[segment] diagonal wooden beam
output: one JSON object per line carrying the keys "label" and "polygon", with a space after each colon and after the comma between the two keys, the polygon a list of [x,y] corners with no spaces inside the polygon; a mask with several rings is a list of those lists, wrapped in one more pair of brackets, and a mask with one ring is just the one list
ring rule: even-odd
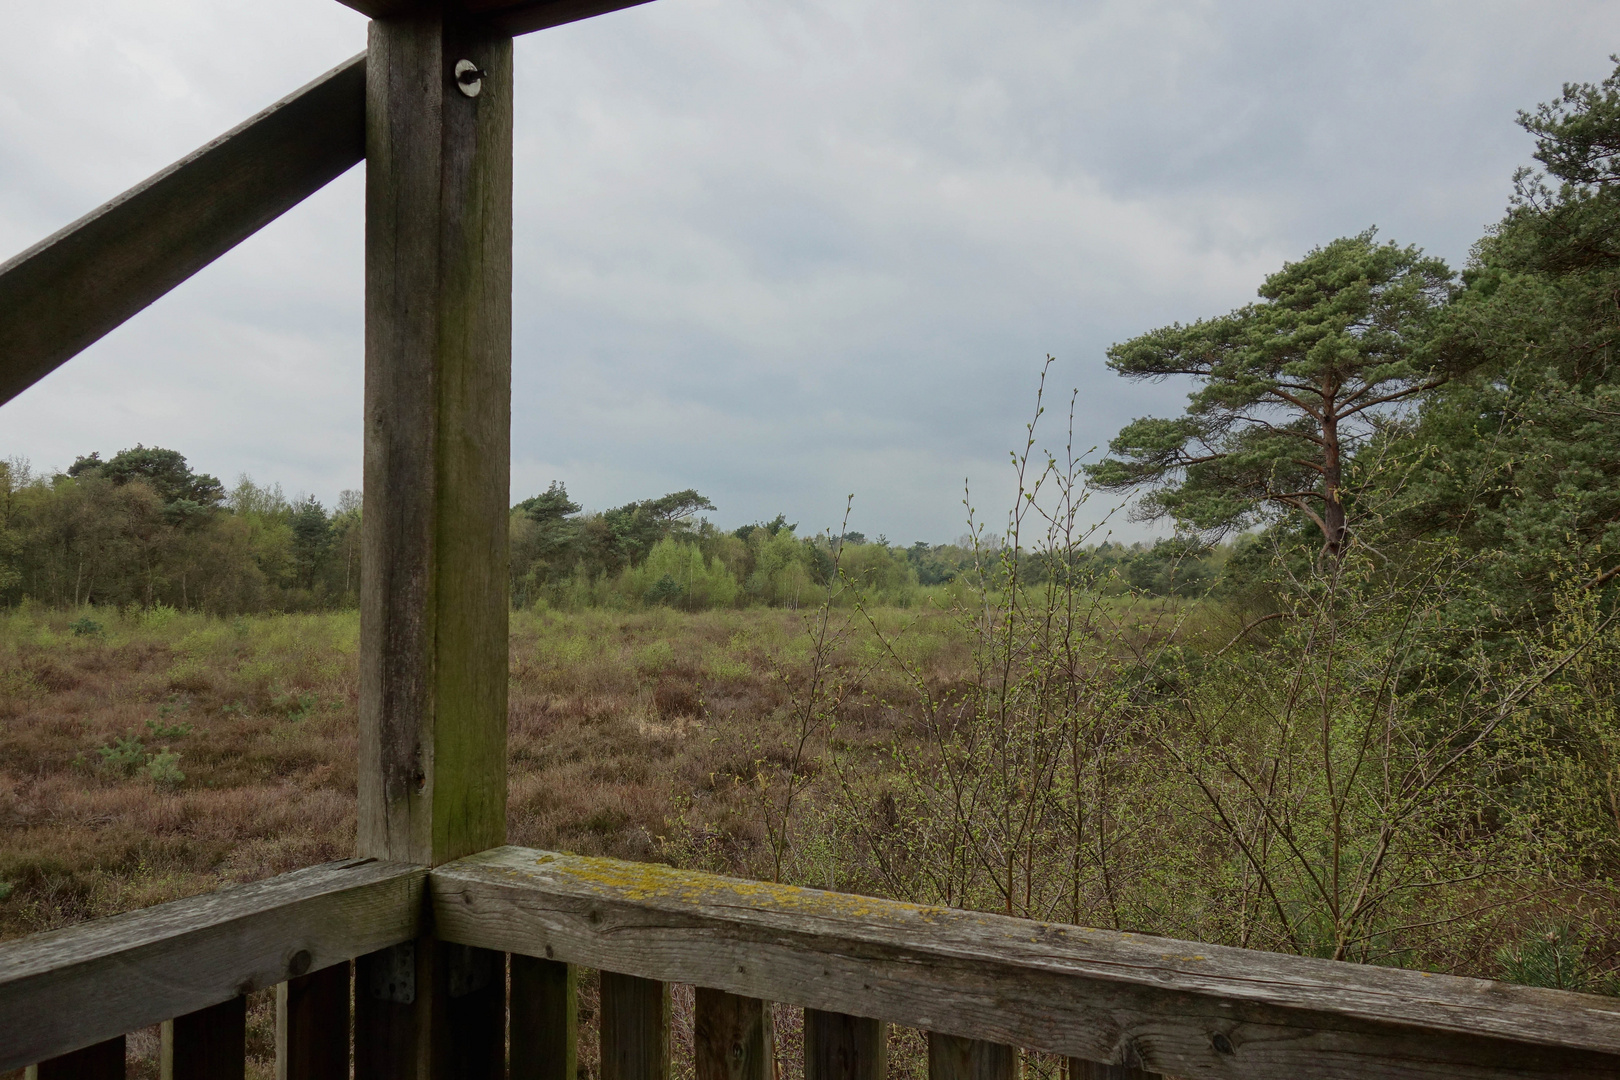
{"label": "diagonal wooden beam", "polygon": [[364,157],[365,56],[363,52],[106,204],[0,266],[0,405],[12,398],[358,162]]}
{"label": "diagonal wooden beam", "polygon": [[514,35],[545,29],[640,5],[651,0],[339,0],[344,4],[374,19],[387,19],[442,14],[451,19],[462,19],[481,24],[492,30]]}

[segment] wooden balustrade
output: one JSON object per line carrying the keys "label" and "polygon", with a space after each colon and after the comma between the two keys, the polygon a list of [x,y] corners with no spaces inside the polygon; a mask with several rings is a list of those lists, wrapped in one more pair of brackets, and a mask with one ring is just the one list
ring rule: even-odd
{"label": "wooden balustrade", "polygon": [[[164,1019],[163,1080],[242,1077],[244,993],[277,983],[277,1080],[340,1080],[348,1076],[352,992],[357,1080],[381,1077],[399,1049],[368,1047],[367,1040],[412,1035],[419,980],[439,987],[439,1044],[461,1074],[516,1080],[575,1080],[577,1059],[577,969],[601,970],[601,1080],[669,1080],[671,983],[696,985],[693,1056],[697,1080],[775,1080],[777,1055],[768,1001],[804,1007],[804,1080],[877,1080],[886,1074],[889,1022],[927,1030],[930,1080],[1015,1080],[1024,1050],[1067,1057],[1068,1080],[1131,1080],[1158,1075],[1265,1078],[1577,1078],[1620,1077],[1620,1004],[1608,998],[1051,924],[719,877],[652,865],[504,847],[428,870],[383,862],[337,863],[0,946],[0,1070],[34,1063],[37,1080],[107,1080],[123,1074],[123,1033]],[[420,937],[426,905],[435,936]]]}

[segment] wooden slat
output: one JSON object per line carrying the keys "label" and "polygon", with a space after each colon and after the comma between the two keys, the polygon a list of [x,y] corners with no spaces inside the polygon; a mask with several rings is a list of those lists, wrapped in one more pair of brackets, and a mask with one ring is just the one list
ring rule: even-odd
{"label": "wooden slat", "polygon": [[1069,1075],[1068,1080],[1161,1080],[1160,1074],[1150,1072],[1131,1065],[1115,1065],[1070,1058],[1068,1062]]}
{"label": "wooden slat", "polygon": [[436,1080],[500,1080],[505,1066],[505,954],[447,943],[424,937],[395,948],[360,957],[356,966],[355,1026],[355,1077],[359,1080],[396,1080],[410,1076],[432,1077]]}
{"label": "wooden slat", "polygon": [[361,160],[364,152],[365,54],[352,59],[21,254],[0,266],[0,404],[10,399]]}
{"label": "wooden slat", "polygon": [[20,1067],[168,1019],[413,936],[420,924],[425,869],[370,860],[350,861],[315,867],[262,881],[0,944],[0,1071]]}
{"label": "wooden slat", "polygon": [[276,1080],[349,1080],[351,966],[346,962],[291,979],[277,986],[276,1045]]}
{"label": "wooden slat", "polygon": [[447,13],[453,17],[468,19],[509,34],[521,34],[557,26],[644,4],[650,0],[458,0],[339,0],[344,4],[373,18],[399,18]]}
{"label": "wooden slat", "polygon": [[669,1080],[670,1070],[669,1038],[671,1002],[668,984],[604,970],[601,975],[600,1050],[601,1080]]}
{"label": "wooden slat", "polygon": [[[931,1032],[928,1037],[929,1080],[1016,1080],[1020,1072],[1018,1050],[1005,1045]],[[1070,1080],[1079,1080],[1071,1073]]]}
{"label": "wooden slat", "polygon": [[450,940],[721,989],[744,995],[891,1020],[929,1030],[1103,1062],[1132,1060],[1159,1073],[1266,1080],[1299,1077],[1612,1077],[1620,1071],[1620,1006],[1608,998],[1027,921],[730,879],[656,866],[508,848],[437,868],[430,881],[437,931]]}
{"label": "wooden slat", "polygon": [[694,1039],[695,1080],[775,1080],[775,1050],[770,1008],[766,1002],[700,986],[695,992]]}
{"label": "wooden slat", "polygon": [[434,1038],[440,1057],[432,1074],[438,1080],[503,1080],[506,1063],[506,1015],[507,979],[505,953],[438,942],[434,944],[442,962],[443,980],[436,988],[436,1000],[440,1002],[440,1022]]}
{"label": "wooden slat", "polygon": [[238,996],[227,1001],[163,1022],[161,1034],[160,1080],[244,1080],[246,1041],[246,997]]}
{"label": "wooden slat", "polygon": [[126,1068],[126,1037],[121,1035],[116,1037],[28,1067],[24,1080],[124,1080]]}
{"label": "wooden slat", "polygon": [[514,954],[511,959],[509,1018],[510,1038],[510,1080],[577,1080],[577,972],[572,965]]}
{"label": "wooden slat", "polygon": [[887,1023],[876,1019],[808,1008],[804,1015],[804,1080],[885,1080],[887,1073]]}

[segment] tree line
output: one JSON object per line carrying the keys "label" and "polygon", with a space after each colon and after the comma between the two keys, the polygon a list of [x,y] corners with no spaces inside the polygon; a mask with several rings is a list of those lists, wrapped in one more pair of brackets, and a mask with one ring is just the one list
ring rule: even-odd
{"label": "tree line", "polygon": [[[346,490],[330,510],[312,496],[288,498],[279,484],[262,486],[245,476],[229,488],[170,448],[138,446],[107,457],[88,453],[61,473],[36,473],[22,460],[0,461],[0,604],[30,601],[54,607],[168,607],[228,614],[355,607],[361,578],[361,493]],[[805,536],[784,516],[726,531],[699,514],[715,505],[692,489],[588,513],[555,481],[547,491],[517,503],[510,515],[512,598],[517,607],[667,606],[688,610],[760,605],[794,607],[817,603],[833,583],[858,586],[840,593],[842,603],[913,604],[925,589],[1002,573],[995,538],[903,547],[855,531]],[[1182,544],[1103,544],[1088,548],[1083,559],[1102,587],[1164,595],[1196,595],[1208,589],[1228,551],[1188,553]],[[1035,555],[1030,570],[1039,575],[1044,556]]]}
{"label": "tree line", "polygon": [[352,605],[357,601],[360,563],[360,493],[344,492],[330,511],[312,496],[289,500],[279,485],[261,486],[244,476],[229,490],[215,476],[194,471],[182,454],[165,448],[138,446],[103,460],[97,452],[78,458],[65,472],[37,474],[22,460],[0,462],[0,602],[30,601],[56,607],[102,606],[151,608],[159,605],[224,614],[319,609]]}

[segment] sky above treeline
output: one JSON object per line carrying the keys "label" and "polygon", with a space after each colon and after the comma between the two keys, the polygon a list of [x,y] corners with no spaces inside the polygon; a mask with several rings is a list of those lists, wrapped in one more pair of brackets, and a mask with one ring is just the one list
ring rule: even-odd
{"label": "sky above treeline", "polygon": [[[1620,46],[1620,4],[1571,0],[1159,2],[1140,0],[659,0],[645,6],[518,39],[516,96],[513,501],[562,479],[578,502],[599,509],[692,486],[712,498],[726,527],[786,513],[805,533],[836,525],[852,493],[851,527],[898,542],[950,540],[964,531],[964,481],[979,515],[996,529],[1011,501],[1009,451],[1022,444],[1044,356],[1056,356],[1039,445],[1063,450],[1069,390],[1074,389],[1076,448],[1100,446],[1134,416],[1177,412],[1188,386],[1126,384],[1103,366],[1107,345],[1168,322],[1221,313],[1250,300],[1264,275],[1315,246],[1369,227],[1462,265],[1480,232],[1504,212],[1515,167],[1530,163],[1531,142],[1513,120],[1572,81],[1600,81]],[[229,483],[242,473],[331,501],[361,479],[363,175],[357,167],[0,411],[0,452],[48,470],[139,443],[172,447]],[[59,0],[0,5],[0,260],[18,252],[365,47],[365,19],[332,0]],[[1155,531],[1115,519],[1115,535],[1136,539]]]}

